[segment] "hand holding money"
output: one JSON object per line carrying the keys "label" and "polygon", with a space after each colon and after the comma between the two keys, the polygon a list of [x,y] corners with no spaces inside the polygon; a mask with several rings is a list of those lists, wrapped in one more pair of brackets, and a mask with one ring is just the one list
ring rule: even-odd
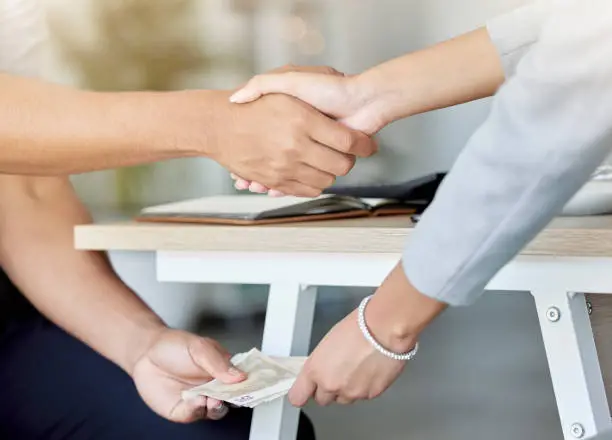
{"label": "hand holding money", "polygon": [[213,380],[207,383],[183,392],[183,399],[188,400],[201,396],[209,397],[223,401],[236,406],[253,408],[259,405],[282,397],[286,395],[298,376],[306,360],[306,357],[271,357],[264,354],[254,348],[248,352],[235,355],[231,361],[236,367],[247,374],[248,378],[243,382],[232,384],[225,384],[217,380]]}

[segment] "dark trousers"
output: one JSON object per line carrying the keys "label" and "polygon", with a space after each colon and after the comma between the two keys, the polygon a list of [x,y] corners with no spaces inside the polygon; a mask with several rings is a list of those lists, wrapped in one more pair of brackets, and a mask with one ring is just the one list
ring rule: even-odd
{"label": "dark trousers", "polygon": [[[129,376],[113,364],[45,319],[35,312],[7,325],[0,336],[0,440],[115,440],[180,440],[248,440],[251,415],[250,410],[234,409],[221,421],[204,421],[188,425],[176,424],[159,417],[142,402]],[[300,440],[313,440],[314,436],[312,424],[302,415],[299,436]]]}

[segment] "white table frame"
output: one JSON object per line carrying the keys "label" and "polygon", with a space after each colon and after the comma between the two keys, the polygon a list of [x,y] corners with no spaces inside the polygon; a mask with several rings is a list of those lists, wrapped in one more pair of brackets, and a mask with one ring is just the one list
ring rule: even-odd
{"label": "white table frame", "polygon": [[[612,423],[584,294],[590,293],[612,293],[612,258],[523,256],[516,259],[505,267],[487,287],[488,290],[529,292],[534,296],[565,440],[588,438],[612,429]],[[262,347],[263,352],[274,355],[306,355],[309,347],[317,286],[352,286],[371,287],[378,286],[399,260],[400,254],[378,254],[222,252],[157,251],[157,275],[160,282],[252,284],[268,284],[270,289]],[[295,440],[299,411],[290,406],[285,399],[255,409],[251,433],[251,440]]]}

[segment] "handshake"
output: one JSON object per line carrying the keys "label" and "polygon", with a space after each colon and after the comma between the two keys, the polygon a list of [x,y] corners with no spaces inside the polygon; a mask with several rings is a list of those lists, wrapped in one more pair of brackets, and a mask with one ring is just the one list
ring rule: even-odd
{"label": "handshake", "polygon": [[226,97],[230,113],[228,123],[222,124],[228,131],[213,143],[219,146],[210,156],[231,172],[237,189],[273,195],[290,195],[316,198],[326,188],[334,184],[336,177],[346,175],[353,167],[357,157],[369,157],[377,152],[377,143],[370,137],[385,125],[385,118],[375,97],[359,83],[359,78],[347,76],[327,67],[298,67],[288,66],[254,78],[232,95]]}

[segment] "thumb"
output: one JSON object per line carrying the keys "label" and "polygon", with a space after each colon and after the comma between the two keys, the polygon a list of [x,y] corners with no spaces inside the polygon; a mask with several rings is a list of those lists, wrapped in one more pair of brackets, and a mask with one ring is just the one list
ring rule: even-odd
{"label": "thumb", "polygon": [[242,88],[235,93],[230,98],[230,102],[237,103],[247,103],[252,102],[267,94],[278,93],[289,95],[307,102],[311,101],[309,98],[313,91],[313,86],[321,85],[321,82],[327,79],[337,77],[330,75],[300,72],[288,72],[286,73],[268,74],[258,75],[254,77]]}
{"label": "thumb", "polygon": [[220,344],[212,340],[198,337],[198,341],[190,346],[191,355],[194,362],[214,378],[219,380],[224,383],[230,384],[244,381],[248,375],[231,364],[229,352],[222,348]]}

